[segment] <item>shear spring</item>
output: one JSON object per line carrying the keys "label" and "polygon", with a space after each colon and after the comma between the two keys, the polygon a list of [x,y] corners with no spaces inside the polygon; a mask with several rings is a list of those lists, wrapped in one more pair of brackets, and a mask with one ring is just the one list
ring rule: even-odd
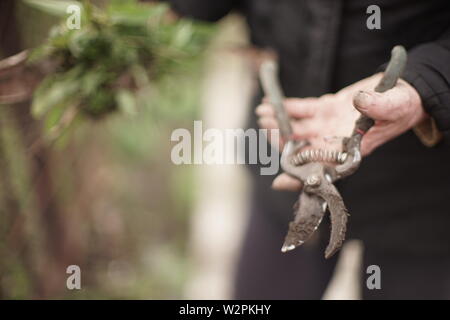
{"label": "shear spring", "polygon": [[348,156],[346,152],[331,150],[315,149],[317,150],[309,150],[303,151],[297,154],[292,157],[292,165],[298,166],[313,162],[323,162],[336,163],[341,164],[345,162]]}

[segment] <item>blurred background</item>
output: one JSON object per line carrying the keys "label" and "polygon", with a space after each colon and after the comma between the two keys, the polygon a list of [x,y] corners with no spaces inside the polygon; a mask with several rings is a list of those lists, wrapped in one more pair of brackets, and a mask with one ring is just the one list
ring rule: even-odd
{"label": "blurred background", "polygon": [[[42,143],[43,123],[30,116],[30,103],[0,104],[0,299],[14,299],[226,299],[231,297],[235,264],[247,216],[249,185],[244,166],[175,166],[170,159],[172,131],[177,128],[192,129],[194,120],[203,120],[205,128],[243,128],[256,81],[252,54],[247,49],[247,33],[241,17],[233,15],[220,22],[210,39],[201,58],[195,60],[187,72],[178,73],[164,78],[135,116],[113,115],[97,120],[83,122],[64,139],[64,143]],[[38,46],[44,42],[51,27],[61,21],[20,1],[5,0],[0,5],[1,59],[25,49]],[[350,242],[342,257],[343,263],[325,298],[356,298],[358,293],[349,277],[358,266],[360,245]],[[66,285],[66,267],[77,264],[81,269],[81,290],[67,290]],[[106,6],[109,1],[93,1],[100,6]],[[1,78],[0,86],[6,86],[8,78]]]}
{"label": "blurred background", "polygon": [[[42,298],[122,298],[171,299],[202,296],[213,298],[226,297],[231,281],[231,273],[233,242],[245,220],[243,215],[246,189],[241,169],[231,167],[206,169],[192,166],[174,166],[170,159],[171,146],[170,135],[175,128],[192,128],[194,119],[203,119],[213,126],[240,126],[245,109],[247,92],[236,82],[245,71],[245,62],[229,49],[245,40],[238,17],[223,22],[207,49],[206,56],[187,72],[170,77],[161,84],[150,103],[140,108],[138,116],[115,115],[99,121],[87,121],[72,132],[65,143],[33,147],[42,135],[41,124],[31,117],[28,103],[2,105],[0,109],[0,299]],[[18,1],[14,1],[14,20],[5,6],[1,11],[2,59],[22,49],[36,47],[46,39],[50,28],[60,20]],[[73,264],[81,266],[82,290],[69,291],[66,287],[66,267]],[[211,110],[204,105],[229,97]],[[223,65],[223,58],[231,63],[231,70]],[[212,262],[209,252],[215,252],[217,262]],[[217,196],[204,190],[219,189]],[[228,108],[227,116],[236,118],[224,118],[224,106]],[[211,99],[217,92],[221,99]],[[235,107],[239,116],[229,110]]]}

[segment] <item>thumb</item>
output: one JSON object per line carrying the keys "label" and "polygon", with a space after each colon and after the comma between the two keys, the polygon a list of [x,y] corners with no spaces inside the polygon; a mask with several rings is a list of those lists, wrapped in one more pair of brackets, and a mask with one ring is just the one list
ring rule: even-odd
{"label": "thumb", "polygon": [[272,188],[276,190],[287,191],[300,191],[302,188],[302,184],[299,180],[292,177],[285,173],[282,174],[278,176],[277,176],[275,180],[273,181]]}
{"label": "thumb", "polygon": [[358,111],[367,116],[375,120],[396,120],[398,113],[396,109],[401,103],[403,98],[396,88],[395,88],[383,93],[379,93],[372,91],[360,91],[354,96],[353,101],[354,106]]}

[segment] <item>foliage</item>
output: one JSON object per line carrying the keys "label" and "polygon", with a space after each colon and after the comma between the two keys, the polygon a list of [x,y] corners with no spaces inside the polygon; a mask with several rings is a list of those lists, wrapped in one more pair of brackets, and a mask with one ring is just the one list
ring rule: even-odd
{"label": "foliage", "polygon": [[[43,35],[62,18],[67,18],[66,5],[81,2],[53,0],[23,0],[16,10],[24,47],[40,46],[32,53],[30,63],[56,62],[56,72],[49,74],[39,88],[34,103],[40,103],[44,110],[37,116],[47,124],[47,134],[52,132],[68,119],[78,124],[76,132],[58,132],[65,138],[63,149],[41,144],[42,133],[40,124],[30,118],[28,106],[15,106],[0,108],[0,299],[36,298],[95,299],[139,298],[154,299],[181,298],[183,286],[189,271],[188,245],[189,213],[193,206],[193,168],[173,166],[170,161],[170,134],[174,128],[189,126],[198,114],[200,74],[202,61],[200,53],[213,30],[208,26],[181,20],[167,20],[167,6],[149,6],[126,0],[91,0],[96,4],[109,4],[98,8],[87,4],[89,12],[83,12],[81,30],[67,30],[65,22],[54,28],[43,46]],[[68,264],[78,264],[82,269],[82,290],[67,291],[65,270]],[[129,51],[140,49],[151,56],[147,64],[139,56],[134,65],[122,63]],[[113,107],[100,114],[91,112],[91,102],[107,100],[112,97]],[[99,37],[112,51],[104,50],[94,41],[83,51],[78,44]],[[94,52],[95,59],[81,59],[81,52]],[[139,116],[129,118],[120,115],[137,112]],[[83,119],[103,119],[108,121],[80,121]],[[99,94],[103,89],[108,95]],[[122,56],[116,58],[117,50]]]}
{"label": "foliage", "polygon": [[[127,114],[135,114],[138,106],[152,98],[149,94],[166,75],[172,75],[184,71],[200,56],[213,30],[210,26],[189,21],[168,19],[168,7],[162,4],[152,5],[139,4],[136,0],[116,0],[110,2],[105,9],[100,9],[85,1],[82,7],[82,22],[80,30],[69,30],[65,23],[53,28],[46,43],[32,52],[29,63],[40,63],[46,60],[57,64],[56,72],[48,75],[35,92],[32,107],[32,114],[39,119],[45,118],[47,129],[54,129],[61,125],[65,127],[75,119],[66,114],[79,115],[97,119],[118,110]],[[66,9],[68,5],[73,5],[75,1],[50,1],[26,0],[27,3],[48,13],[67,17]]]}

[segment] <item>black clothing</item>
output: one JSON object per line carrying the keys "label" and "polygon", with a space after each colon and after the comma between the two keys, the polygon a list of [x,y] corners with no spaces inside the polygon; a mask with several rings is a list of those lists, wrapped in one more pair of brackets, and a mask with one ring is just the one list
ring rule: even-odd
{"label": "black clothing", "polygon": [[[315,237],[299,248],[287,254],[280,253],[280,247],[284,238],[286,230],[274,227],[270,217],[274,215],[273,208],[263,207],[258,199],[255,199],[248,228],[246,233],[240,261],[238,265],[234,298],[247,300],[252,299],[264,300],[269,299],[291,299],[314,300],[321,299],[333,274],[338,257],[337,255],[328,260],[324,259],[323,254],[327,245],[329,236],[327,232],[316,233]],[[357,276],[360,280],[360,288],[363,299],[450,299],[450,257],[434,256],[425,257],[421,254],[414,254],[402,251],[389,253],[372,246],[365,246],[360,272]],[[374,265],[380,266],[381,290],[375,289],[371,290],[367,287],[366,282],[372,273],[367,273],[367,267]],[[324,221],[323,231],[328,230],[329,221]]]}
{"label": "black clothing", "polygon": [[[389,59],[391,48],[399,43],[408,49],[409,60],[404,79],[411,83],[420,93],[425,109],[436,121],[445,138],[443,143],[433,148],[424,147],[414,134],[410,131],[382,146],[364,160],[360,169],[356,174],[339,183],[339,188],[350,213],[348,236],[363,240],[366,248],[391,255],[396,253],[419,256],[423,259],[450,256],[450,210],[447,205],[450,194],[450,87],[450,1],[446,0],[275,0],[170,0],[175,10],[184,15],[199,19],[214,21],[219,19],[235,8],[245,15],[250,28],[252,41],[256,46],[275,49],[280,59],[280,78],[286,95],[292,97],[319,96],[323,94],[333,92],[373,74]],[[259,219],[270,219],[272,228],[278,228],[283,234],[292,215],[292,206],[298,195],[275,192],[269,188],[273,177],[263,177],[255,170],[254,181],[255,197],[262,214],[268,215]],[[381,30],[369,30],[365,24],[369,16],[366,12],[367,6],[376,4],[381,8]],[[322,226],[322,230],[328,235],[328,229]],[[256,128],[255,117],[251,124]]]}
{"label": "black clothing", "polygon": [[[282,253],[280,249],[286,234],[286,228],[281,228],[274,225],[273,217],[277,215],[277,208],[264,206],[259,199],[259,195],[255,192],[253,202],[253,207],[250,214],[249,224],[244,237],[241,257],[237,266],[234,299],[251,300],[256,299],[260,300],[281,299],[290,300],[294,299],[309,300],[317,300],[321,298],[332,276],[339,255],[337,254],[328,260],[324,259],[324,252],[328,239],[328,232],[316,233],[310,240],[301,247],[287,254]],[[329,224],[325,220],[322,224]]]}

